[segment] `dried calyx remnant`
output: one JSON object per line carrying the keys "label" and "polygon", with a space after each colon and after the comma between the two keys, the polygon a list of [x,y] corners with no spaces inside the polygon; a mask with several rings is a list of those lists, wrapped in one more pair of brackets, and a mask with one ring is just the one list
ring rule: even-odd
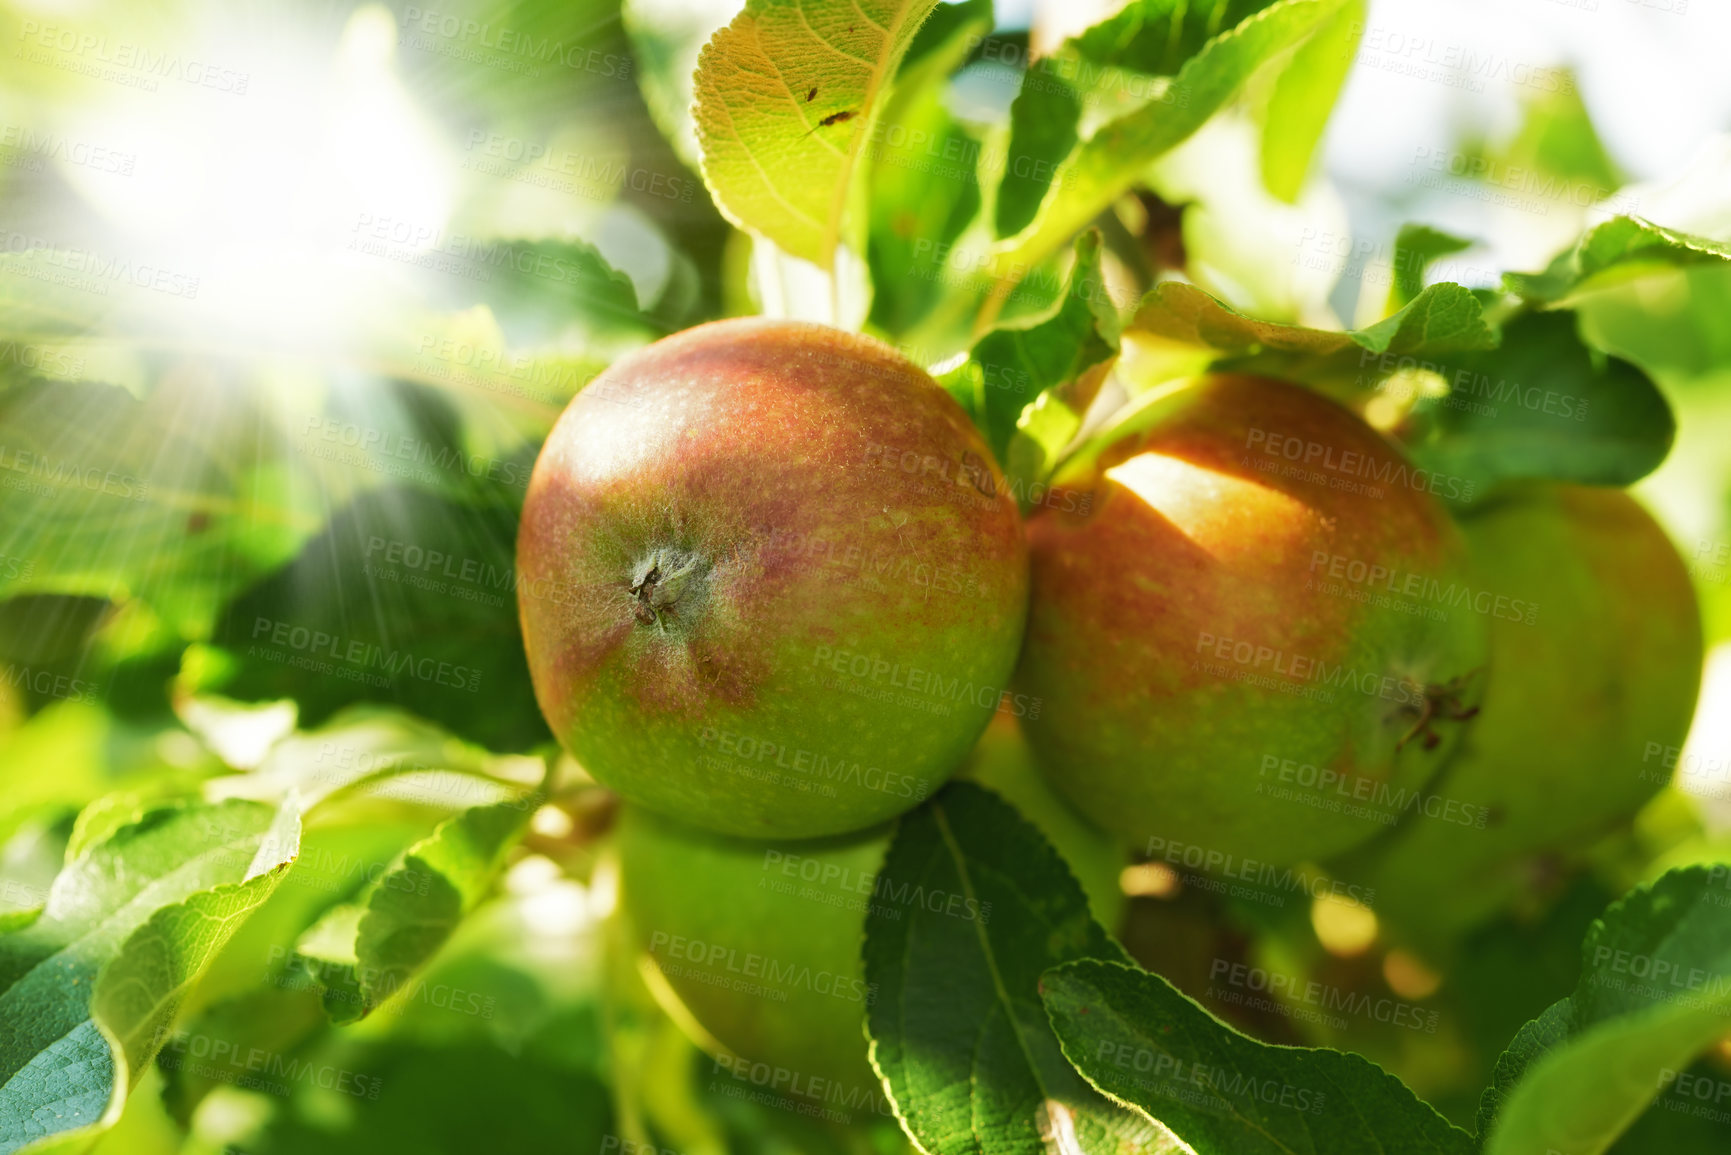
{"label": "dried calyx remnant", "polygon": [[1417,738],[1425,750],[1434,749],[1443,740],[1434,725],[1442,721],[1467,721],[1478,714],[1479,706],[1466,706],[1464,700],[1465,685],[1477,670],[1444,683],[1426,685],[1421,703],[1402,707],[1401,712],[1416,715],[1416,722],[1397,744],[1397,751]]}
{"label": "dried calyx remnant", "polygon": [[709,569],[707,562],[697,554],[690,551],[671,548],[659,548],[649,552],[633,569],[630,591],[636,603],[633,611],[638,621],[647,625],[662,625],[664,616],[674,613],[674,608],[683,596],[689,601]]}

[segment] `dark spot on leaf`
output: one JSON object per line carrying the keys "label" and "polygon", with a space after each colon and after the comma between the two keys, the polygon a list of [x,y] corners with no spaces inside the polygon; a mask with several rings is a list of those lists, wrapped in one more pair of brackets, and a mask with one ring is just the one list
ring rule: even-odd
{"label": "dark spot on leaf", "polygon": [[210,517],[206,511],[196,511],[189,515],[186,525],[186,534],[195,535],[203,532],[209,527]]}
{"label": "dark spot on leaf", "polygon": [[850,120],[857,114],[854,110],[844,110],[829,115],[820,120],[819,127],[825,127]]}
{"label": "dark spot on leaf", "polygon": [[815,85],[807,92],[806,101],[808,103],[814,100],[819,90]]}

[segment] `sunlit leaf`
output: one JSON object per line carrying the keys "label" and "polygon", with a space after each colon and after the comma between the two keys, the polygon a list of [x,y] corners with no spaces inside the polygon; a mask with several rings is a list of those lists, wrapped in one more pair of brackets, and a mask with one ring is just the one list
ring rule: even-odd
{"label": "sunlit leaf", "polygon": [[858,161],[876,123],[879,106],[901,60],[936,0],[866,0],[843,6],[807,0],[750,0],[743,12],[704,47],[698,67],[696,120],[705,176],[723,212],[737,224],[765,235],[784,251],[828,270],[834,266],[836,248],[845,242],[857,253],[864,247],[845,230],[862,228],[864,221],[846,221]]}
{"label": "sunlit leaf", "polygon": [[1479,1108],[1479,1129],[1487,1155],[1515,1155],[1551,1149],[1586,1155],[1604,1152],[1689,1063],[1731,1030],[1731,915],[1723,868],[1694,867],[1671,872],[1614,904],[1593,927],[1582,946],[1582,972],[1576,991],[1521,1029],[1500,1061]]}
{"label": "sunlit leaf", "polygon": [[0,1148],[10,1151],[40,1138],[112,1122],[126,1093],[152,1060],[187,989],[244,918],[270,895],[297,852],[300,824],[294,812],[243,802],[155,810],[73,861],[56,881],[42,915],[24,929],[0,937]]}

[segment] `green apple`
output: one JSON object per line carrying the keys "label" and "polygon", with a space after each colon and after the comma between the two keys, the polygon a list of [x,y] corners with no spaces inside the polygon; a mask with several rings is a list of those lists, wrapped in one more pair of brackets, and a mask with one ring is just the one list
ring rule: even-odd
{"label": "green apple", "polygon": [[1491,668],[1483,705],[1458,753],[1392,833],[1343,859],[1338,870],[1375,888],[1377,909],[1397,922],[1406,936],[1437,941],[1541,890],[1600,837],[1622,825],[1669,779],[1696,705],[1703,654],[1702,628],[1689,574],[1671,541],[1641,506],[1620,489],[1532,484],[1498,498],[1463,522],[1491,635]]}
{"label": "green apple", "polygon": [[[877,1087],[866,1058],[864,1019],[869,998],[860,957],[866,911],[871,904],[894,906],[896,898],[877,890],[877,876],[890,836],[890,826],[832,839],[767,842],[730,838],[680,825],[628,804],[621,814],[617,837],[622,903],[640,944],[677,1000],[676,1017],[697,1028],[699,1042],[738,1058],[783,1068],[791,1079],[834,1081],[834,1092],[859,1104],[858,1090]],[[1111,926],[1124,904],[1117,876],[1126,859],[1124,843],[1089,826],[1043,785],[1012,725],[995,724],[966,773],[1003,794],[1057,846],[1082,884],[1095,915]],[[971,916],[964,902],[959,917]]]}
{"label": "green apple", "polygon": [[530,481],[518,544],[519,606],[536,697],[556,736],[594,777],[632,801],[693,826],[750,838],[816,837],[861,830],[900,814],[937,790],[958,766],[1001,702],[1019,647],[1027,597],[1026,550],[1017,508],[987,447],[959,406],[927,374],[878,341],[814,325],[748,318],[702,325],[625,357],[574,399],[545,444]]}
{"label": "green apple", "polygon": [[1076,492],[1030,519],[1031,611],[1016,688],[1028,703],[1022,724],[1053,786],[1100,826],[1238,874],[1339,853],[1386,829],[1388,801],[1430,779],[1454,745],[1481,683],[1488,645],[1486,619],[1447,600],[1465,584],[1466,550],[1459,531],[1437,497],[1462,483],[1415,468],[1383,437],[1342,406],[1296,384],[1227,374],[1207,377],[1170,395],[1147,427],[1122,439],[1071,485]]}

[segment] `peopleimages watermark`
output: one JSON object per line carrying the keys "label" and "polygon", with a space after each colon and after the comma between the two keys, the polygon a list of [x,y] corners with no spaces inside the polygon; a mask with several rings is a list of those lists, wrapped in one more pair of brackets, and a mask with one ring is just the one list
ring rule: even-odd
{"label": "peopleimages watermark", "polygon": [[1731,1123],[1731,1082],[1708,1074],[1696,1074],[1667,1067],[1660,1070],[1657,1083],[1660,1094],[1657,1104],[1667,1110],[1684,1113],[1713,1122]]}
{"label": "peopleimages watermark", "polygon": [[[728,730],[705,726],[699,733],[699,744],[708,754],[701,759],[705,769],[727,772],[742,770],[754,778],[760,771],[780,770],[796,776],[795,782],[802,780],[824,787],[822,796],[834,796],[837,785],[845,785],[920,802],[933,788],[927,779],[914,777],[903,772],[866,765],[844,753],[831,754],[793,747]],[[784,781],[786,776],[777,774],[773,780]]]}
{"label": "peopleimages watermark", "polygon": [[649,951],[661,970],[669,975],[775,1002],[787,1002],[792,992],[798,991],[869,1006],[874,1002],[877,988],[858,977],[814,968],[803,962],[780,960],[772,956],[660,930],[651,931]]}
{"label": "peopleimages watermark", "polygon": [[870,1083],[852,1086],[834,1078],[814,1075],[774,1064],[723,1054],[715,1058],[711,1074],[728,1076],[711,1080],[708,1090],[732,1098],[746,1100],[795,1114],[842,1124],[851,1124],[854,1112],[865,1109],[885,1118],[893,1118],[893,1110],[879,1086]]}
{"label": "peopleimages watermark", "polygon": [[1267,862],[1246,858],[1221,850],[1158,836],[1150,836],[1144,849],[1148,859],[1200,873],[1186,877],[1186,882],[1196,888],[1275,906],[1285,906],[1284,892],[1308,898],[1346,897],[1369,909],[1374,903],[1375,889],[1316,874],[1307,874],[1290,866],[1279,867]]}
{"label": "peopleimages watermark", "polygon": [[13,273],[105,297],[114,284],[123,284],[187,300],[197,299],[200,287],[200,277],[156,264],[138,262],[85,248],[61,245],[50,238],[7,230],[0,233],[0,252],[30,257],[32,261],[14,266]]}
{"label": "peopleimages watermark", "polygon": [[[397,677],[407,677],[431,684],[474,692],[479,691],[481,670],[429,657],[417,657],[413,652],[359,639],[347,639],[324,630],[261,616],[254,619],[248,656],[286,662],[290,665],[383,688],[390,686]],[[288,653],[271,653],[267,647],[275,646]]]}
{"label": "peopleimages watermark", "polygon": [[512,354],[505,349],[439,333],[423,333],[419,339],[416,350],[422,371],[433,377],[483,391],[506,394],[549,405],[561,405],[578,392],[640,408],[643,402],[618,386],[602,370],[583,367],[555,357],[551,358],[531,353]]}
{"label": "peopleimages watermark", "polygon": [[[1209,995],[1221,1001],[1287,1013],[1302,1007],[1333,1018],[1332,1026],[1345,1026],[1342,1014],[1429,1034],[1437,1032],[1439,1013],[1396,998],[1340,988],[1314,980],[1306,979],[1219,957],[1211,961]],[[1265,994],[1267,1006],[1249,996]]]}
{"label": "peopleimages watermark", "polygon": [[1688,783],[1693,791],[1699,795],[1717,797],[1731,794],[1731,759],[1724,756],[1710,757],[1675,745],[1649,740],[1644,743],[1640,781],[1666,784],[1676,777]]}
{"label": "peopleimages watermark", "polygon": [[542,66],[559,67],[609,78],[629,78],[633,63],[628,55],[605,53],[576,42],[453,13],[408,5],[402,13],[404,31],[399,44],[466,62],[499,68],[533,77],[542,75]]}
{"label": "peopleimages watermark", "polygon": [[849,909],[869,910],[884,918],[899,919],[903,910],[914,909],[989,925],[993,904],[967,895],[918,883],[898,882],[877,870],[865,871],[794,851],[773,849],[765,850],[761,868],[767,877],[759,885],[773,893],[793,895]]}
{"label": "peopleimages watermark", "polygon": [[284,990],[319,991],[324,999],[384,1009],[388,1013],[400,1013],[415,1004],[489,1020],[496,1015],[497,997],[445,983],[430,982],[401,967],[381,967],[316,958],[289,947],[274,945],[268,950],[266,963],[272,985]]}
{"label": "peopleimages watermark", "polygon": [[17,38],[22,46],[14,51],[14,57],[151,92],[159,91],[161,80],[175,81],[229,95],[246,95],[251,74],[174,52],[156,49],[99,33],[27,19],[21,21]]}
{"label": "peopleimages watermark", "polygon": [[1486,51],[1472,45],[1441,42],[1431,36],[1416,36],[1392,27],[1355,23],[1356,60],[1361,65],[1474,92],[1485,92],[1488,81],[1500,81],[1549,93],[1571,93],[1575,87],[1571,74],[1564,68],[1536,66],[1494,51]]}
{"label": "peopleimages watermark", "polygon": [[[1085,516],[1092,510],[1093,491],[1079,491],[1035,481],[1025,484],[1016,479],[995,479],[986,461],[970,451],[964,451],[958,460],[910,448],[868,442],[863,459],[868,466],[901,475],[903,487],[912,492],[954,497],[958,502],[989,510],[1001,494],[1008,494],[1011,498],[1030,507],[1049,508]],[[991,364],[979,365],[986,388],[1018,389],[1017,376],[1026,377],[1025,371]]]}
{"label": "peopleimages watermark", "polygon": [[[1599,945],[1593,951],[1590,981],[1593,985],[1686,1006],[1704,1006],[1718,1003],[1731,993],[1731,975],[1647,953],[1622,950],[1609,945]],[[1731,877],[1722,864],[1713,869],[1720,877]]]}
{"label": "peopleimages watermark", "polygon": [[1344,450],[1327,443],[1292,434],[1252,427],[1246,433],[1245,450],[1258,452],[1275,461],[1314,471],[1304,479],[1317,480],[1334,488],[1380,498],[1382,491],[1374,486],[1357,484],[1367,481],[1394,488],[1407,488],[1455,500],[1471,499],[1475,487],[1473,481],[1412,466],[1393,452],[1375,453],[1356,450]]}
{"label": "peopleimages watermark", "polygon": [[922,237],[913,245],[913,258],[916,266],[910,276],[957,287],[968,287],[976,277],[997,272],[1001,280],[1016,284],[1005,300],[1016,302],[1033,296],[1043,300],[1053,295],[1067,293],[1092,303],[1110,303],[1110,296],[1102,279],[1090,277],[1075,285],[1068,285],[1064,276],[1050,267],[1018,261],[1001,270],[994,270],[995,256],[990,250],[959,242],[941,242]]}
{"label": "peopleimages watermark", "polygon": [[1261,759],[1256,793],[1291,801],[1392,827],[1408,813],[1467,828],[1486,829],[1490,815],[1487,807],[1393,785],[1386,781],[1265,753]]}
{"label": "peopleimages watermark", "polygon": [[59,671],[47,670],[17,663],[0,663],[0,683],[15,689],[27,690],[40,697],[84,703],[97,703],[100,699],[101,688],[100,684],[72,676]]}
{"label": "peopleimages watermark", "polygon": [[1689,561],[1689,570],[1696,580],[1717,584],[1726,584],[1731,578],[1731,542],[1710,540],[1706,538],[1699,538],[1693,554]]}
{"label": "peopleimages watermark", "polygon": [[151,488],[148,483],[129,473],[124,473],[99,464],[91,464],[53,457],[39,451],[0,444],[0,486],[34,496],[48,498],[80,491],[123,500],[146,501]]}
{"label": "peopleimages watermark", "polygon": [[589,266],[562,249],[551,249],[520,241],[509,241],[449,232],[441,227],[399,217],[363,212],[357,215],[345,245],[348,250],[483,283],[493,282],[495,272],[502,271],[559,285],[580,285],[591,276]]}
{"label": "peopleimages watermark", "polygon": [[279,1095],[289,1095],[292,1083],[300,1083],[368,1100],[378,1100],[383,1084],[381,1078],[327,1063],[319,1064],[272,1050],[196,1031],[177,1033],[171,1025],[158,1027],[152,1044],[159,1049],[156,1061],[162,1069]]}
{"label": "peopleimages watermark", "polygon": [[1103,1039],[1097,1045],[1096,1058],[1141,1077],[1131,1077],[1130,1082],[1166,1097],[1180,1099],[1189,1105],[1216,1115],[1236,1114],[1232,1102],[1254,1104],[1257,1108],[1276,1107],[1300,1113],[1321,1114],[1327,1101],[1326,1093],[1271,1078],[1258,1078],[1255,1074],[1180,1058],[1164,1050]]}
{"label": "peopleimages watermark", "polygon": [[1400,705],[1422,709],[1426,701],[1426,686],[1413,678],[1399,677],[1380,670],[1363,670],[1317,657],[1290,653],[1282,649],[1202,631],[1197,639],[1195,667],[1213,676],[1323,702],[1333,702],[1333,690],[1343,688]]}
{"label": "peopleimages watermark", "polygon": [[693,177],[673,175],[629,164],[615,158],[601,157],[518,137],[477,129],[469,133],[466,149],[469,154],[462,163],[463,169],[599,201],[626,189],[658,198],[683,203],[693,203],[701,186]]}
{"label": "peopleimages watermark", "polygon": [[0,124],[0,149],[9,150],[17,156],[38,161],[50,160],[120,176],[132,176],[137,160],[136,154],[51,131],[41,131],[10,123]]}
{"label": "peopleimages watermark", "polygon": [[516,489],[527,489],[532,465],[468,453],[454,445],[318,415],[310,415],[302,432],[303,451],[317,458],[395,476],[433,478],[460,473],[478,480],[483,478]]}
{"label": "peopleimages watermark", "polygon": [[[1537,624],[1537,603],[1451,581],[1446,584],[1432,575],[1409,571],[1324,550],[1313,551],[1306,588],[1322,588],[1317,584],[1325,580],[1428,603],[1442,609],[1466,609],[1480,615],[1531,626]],[[1336,592],[1325,587],[1322,592]]]}
{"label": "peopleimages watermark", "polygon": [[1640,200],[1630,194],[1590,182],[1559,175],[1540,168],[1511,164],[1496,157],[1416,145],[1406,183],[1458,193],[1467,188],[1497,191],[1505,195],[1493,199],[1498,202],[1547,216],[1552,204],[1568,205],[1608,215],[1633,214],[1639,210]]}
{"label": "peopleimages watermark", "polygon": [[506,605],[505,594],[515,591],[518,582],[514,566],[500,566],[487,561],[378,535],[369,535],[363,549],[363,574],[371,578],[396,582],[427,592],[445,594],[458,599],[498,607]]}
{"label": "peopleimages watermark", "polygon": [[1586,421],[1591,399],[1550,389],[1543,389],[1468,369],[1455,368],[1443,363],[1413,357],[1365,350],[1360,354],[1359,369],[1375,364],[1368,376],[1383,379],[1385,388],[1396,388],[1391,382],[1400,382],[1415,373],[1428,373],[1440,378],[1450,391],[1438,403],[1484,416],[1495,416],[1498,405],[1510,403],[1529,411],[1578,422]]}
{"label": "peopleimages watermark", "polygon": [[85,360],[67,349],[9,340],[0,341],[0,365],[12,365],[38,375],[48,374],[63,378],[77,378],[85,372]]}
{"label": "peopleimages watermark", "polygon": [[1382,240],[1365,237],[1353,237],[1352,233],[1306,227],[1300,234],[1291,263],[1299,267],[1353,279],[1371,287],[1391,285],[1401,272],[1436,281],[1445,280],[1470,285],[1488,285],[1500,283],[1502,270],[1496,266],[1473,264],[1447,257],[1434,259],[1419,250],[1402,246],[1392,239]]}
{"label": "peopleimages watermark", "polygon": [[524,578],[513,565],[497,565],[497,557],[475,557],[415,542],[369,534],[363,545],[362,573],[369,578],[396,583],[459,600],[497,607],[505,605],[510,597],[562,606],[580,604],[579,586],[570,581],[547,578]]}
{"label": "peopleimages watermark", "polygon": [[953,705],[968,705],[1036,720],[1042,712],[1043,699],[977,683],[916,666],[902,664],[877,654],[819,645],[814,648],[813,669],[853,680],[841,683],[836,676],[819,681],[826,686],[873,697],[865,690],[876,688],[893,700],[945,717]]}

